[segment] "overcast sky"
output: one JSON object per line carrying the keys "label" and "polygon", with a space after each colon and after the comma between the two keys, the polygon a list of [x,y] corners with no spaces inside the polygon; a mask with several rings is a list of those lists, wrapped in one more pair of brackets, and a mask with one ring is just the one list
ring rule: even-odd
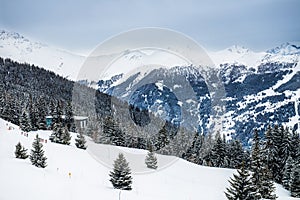
{"label": "overcast sky", "polygon": [[51,0],[47,1],[35,0],[0,0],[0,28],[18,32],[26,36],[42,42],[77,52],[89,51],[104,40],[118,33],[135,28],[144,27],[160,27],[172,29],[183,33],[191,37],[204,47],[211,50],[219,50],[235,44],[239,44],[257,51],[267,49],[288,41],[300,41],[300,0],[184,0],[180,1],[172,0],[80,0]]}

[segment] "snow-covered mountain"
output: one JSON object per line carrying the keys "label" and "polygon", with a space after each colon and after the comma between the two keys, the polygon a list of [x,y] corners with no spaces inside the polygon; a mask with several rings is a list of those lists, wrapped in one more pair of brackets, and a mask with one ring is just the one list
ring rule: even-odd
{"label": "snow-covered mountain", "polygon": [[[92,86],[103,92],[113,95],[145,109],[150,109],[154,113],[174,122],[181,121],[182,125],[192,126],[200,131],[206,132],[215,126],[215,117],[222,120],[221,131],[230,138],[235,137],[240,138],[246,146],[254,128],[263,129],[267,123],[277,123],[286,125],[295,130],[300,130],[300,108],[299,104],[300,98],[300,70],[299,65],[300,47],[299,43],[286,43],[262,52],[258,52],[236,45],[217,52],[208,52],[209,56],[215,65],[208,74],[204,74],[196,68],[187,60],[175,54],[162,50],[145,49],[141,50],[126,50],[103,71],[100,78],[96,80],[82,80],[87,84],[91,81],[95,81]],[[76,81],[78,71],[86,58],[69,52],[36,42],[31,41],[16,33],[5,31],[0,31],[0,57],[11,58],[18,61],[32,63],[50,70]],[[208,83],[207,79],[220,79],[221,85]],[[111,55],[105,55],[108,59]],[[211,87],[215,87],[213,92]],[[212,100],[217,99],[217,103]]]}
{"label": "snow-covered mountain", "polygon": [[0,56],[4,58],[10,58],[16,61],[30,63],[54,72],[64,77],[74,80],[76,80],[78,72],[81,66],[85,59],[85,57],[62,49],[57,48],[38,42],[28,39],[18,33],[2,30],[0,30]]}
{"label": "snow-covered mountain", "polygon": [[[172,165],[162,168],[162,162],[169,160],[171,156],[158,155],[158,169],[155,171],[141,174],[133,173],[133,178],[132,191],[122,191],[120,195],[118,190],[114,189],[109,181],[109,171],[111,171],[111,164],[121,151],[129,162],[130,167],[134,173],[138,169],[148,170],[144,163],[144,159],[147,153],[145,150],[127,148],[93,143],[88,137],[88,149],[85,151],[77,148],[74,144],[75,133],[72,133],[72,140],[70,145],[63,145],[49,142],[45,142],[51,133],[50,131],[43,131],[29,132],[27,136],[23,134],[19,127],[0,119],[0,186],[1,190],[0,197],[1,200],[21,199],[26,200],[66,200],[97,199],[112,200],[119,199],[119,194],[121,199],[140,200],[181,200],[185,199],[194,200],[198,199],[213,200],[217,200],[226,199],[224,192],[229,185],[228,179],[237,171],[231,169],[227,169],[199,166],[178,158]],[[27,149],[32,149],[32,143],[37,133],[43,141],[43,149],[47,158],[47,168],[39,168],[32,166],[29,159],[23,160],[14,157],[15,145],[19,142]],[[289,196],[289,192],[284,189],[281,185],[276,184],[276,194],[279,200],[296,199]],[[108,160],[105,166],[99,157],[100,154]]]}
{"label": "snow-covered mountain", "polygon": [[[151,54],[135,57],[136,52],[127,52],[123,58],[115,61],[104,78],[109,74],[114,75],[112,79],[99,80],[98,84],[100,91],[113,95],[143,109],[150,109],[154,113],[161,115],[166,119],[188,127],[191,122],[193,127],[202,132],[207,133],[215,124],[216,119],[211,117],[217,117],[218,121],[222,120],[222,127],[218,129],[229,138],[236,137],[241,139],[246,146],[255,127],[263,131],[268,123],[272,124],[276,123],[285,125],[294,130],[299,130],[299,124],[300,118],[299,114],[300,86],[299,46],[287,43],[264,52],[254,52],[248,49],[236,45],[221,51],[208,53],[215,65],[209,72],[205,74],[200,70],[183,59],[181,65],[179,60],[173,59],[173,63],[169,62],[168,68],[157,64],[156,66],[154,58],[151,67],[141,67],[139,63],[147,63]],[[211,92],[211,86],[217,83],[209,83],[209,81],[217,78],[221,80],[221,85],[215,87],[221,89]],[[218,95],[222,94],[222,86],[224,91],[223,97],[218,99],[219,103],[215,105],[213,101]],[[220,114],[220,109],[225,111]]]}

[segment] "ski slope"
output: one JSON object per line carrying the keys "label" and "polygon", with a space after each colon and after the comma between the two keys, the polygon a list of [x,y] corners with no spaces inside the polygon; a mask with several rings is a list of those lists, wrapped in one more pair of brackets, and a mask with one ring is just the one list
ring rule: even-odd
{"label": "ski slope", "polygon": [[[72,133],[72,141],[70,146],[63,145],[52,143],[47,140],[51,131],[40,131],[28,133],[28,137],[21,134],[19,127],[0,119],[0,186],[1,190],[0,195],[0,200],[55,200],[75,200],[90,199],[117,200],[119,197],[119,190],[113,189],[108,176],[111,167],[111,163],[119,152],[123,152],[134,172],[141,170],[148,171],[144,164],[144,158],[147,152],[143,150],[130,149],[117,147],[106,145],[94,144],[88,137],[88,151],[77,149],[74,144],[74,139],[76,135]],[[223,191],[228,185],[228,179],[236,170],[212,168],[194,165],[181,159],[172,159],[175,161],[171,165],[160,168],[156,171],[148,173],[133,173],[133,191],[121,191],[121,200],[196,200],[200,199],[213,200],[226,199]],[[43,143],[48,166],[43,169],[32,166],[29,159],[24,160],[16,159],[14,156],[15,145],[20,141],[22,145],[30,151],[32,143],[37,132],[39,137],[48,141]],[[281,186],[277,185],[277,195],[282,199],[294,199],[288,196],[288,191],[284,190]],[[166,160],[170,159],[170,157],[158,155],[159,164]],[[107,159],[103,165],[103,154]]]}

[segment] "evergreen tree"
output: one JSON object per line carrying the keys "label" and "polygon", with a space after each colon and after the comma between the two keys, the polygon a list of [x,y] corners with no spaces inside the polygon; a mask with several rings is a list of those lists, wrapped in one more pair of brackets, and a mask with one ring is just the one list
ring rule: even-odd
{"label": "evergreen tree", "polygon": [[197,164],[203,164],[203,160],[200,155],[202,146],[204,140],[204,136],[198,133],[195,133],[192,143],[192,144],[182,156],[182,158],[190,162]]}
{"label": "evergreen tree", "polygon": [[298,133],[295,131],[293,131],[290,137],[290,141],[289,150],[291,158],[295,161],[296,161],[300,160],[300,138],[299,133]]}
{"label": "evergreen tree", "polygon": [[112,144],[118,146],[125,146],[125,141],[123,132],[118,128],[113,132],[112,138],[111,141],[112,139]]}
{"label": "evergreen tree", "polygon": [[112,184],[115,189],[127,190],[131,190],[132,189],[131,186],[132,182],[131,171],[129,167],[129,164],[122,153],[121,152],[118,156],[118,157],[114,162],[114,167],[113,171],[111,171],[109,175],[111,178],[110,180]]}
{"label": "evergreen tree", "polygon": [[115,121],[111,116],[109,116],[105,118],[103,122],[103,134],[101,138],[100,137],[100,142],[104,143],[105,144],[113,144],[119,146],[124,146],[125,144],[124,134],[122,132]]}
{"label": "evergreen tree", "polygon": [[263,169],[263,165],[261,155],[260,144],[260,140],[259,135],[257,130],[255,128],[252,142],[251,161],[251,171],[253,172],[252,177],[251,179],[253,184],[257,187],[258,190],[261,194],[262,186]]}
{"label": "evergreen tree", "polygon": [[300,162],[296,163],[298,164],[295,164],[292,170],[291,178],[290,183],[290,188],[291,196],[293,197],[300,198]]}
{"label": "evergreen tree", "polygon": [[154,152],[150,150],[147,155],[145,161],[146,166],[151,169],[157,169],[158,165],[157,167],[157,159]]}
{"label": "evergreen tree", "polygon": [[65,127],[61,128],[63,129],[62,144],[69,145],[71,140],[71,136],[67,127],[66,125]]}
{"label": "evergreen tree", "polygon": [[78,135],[77,133],[77,138],[75,139],[75,143],[76,147],[82,149],[86,149],[87,148],[86,145],[86,141],[84,136],[82,135],[84,134],[79,133]]}
{"label": "evergreen tree", "polygon": [[241,142],[238,140],[232,140],[229,144],[227,154],[227,156],[229,160],[229,165],[228,167],[237,169],[241,167],[242,163],[245,159],[245,155]]}
{"label": "evergreen tree", "polygon": [[26,112],[23,112],[21,117],[20,118],[20,127],[22,131],[27,132],[31,131],[31,127],[30,122],[28,116]]}
{"label": "evergreen tree", "polygon": [[286,156],[288,155],[283,154],[282,149],[283,151],[283,146],[285,146],[285,144],[283,140],[284,129],[279,127],[278,125],[275,125],[273,131],[273,135],[272,133],[274,145],[275,150],[274,161],[272,164],[272,169],[271,167],[273,177],[274,179],[277,183],[281,183],[282,179],[283,170],[285,161],[286,161],[287,157]]}
{"label": "evergreen tree", "polygon": [[277,155],[277,151],[275,145],[274,146],[273,135],[273,131],[270,125],[269,125],[266,132],[265,133],[265,140],[263,144],[262,152],[264,165],[270,170],[270,175],[272,180],[274,176],[274,170],[275,156]]}
{"label": "evergreen tree", "polygon": [[275,193],[275,187],[273,182],[270,178],[270,172],[266,166],[264,166],[262,170],[261,184],[260,193],[263,199],[266,199],[275,200],[277,197]]}
{"label": "evergreen tree", "polygon": [[71,103],[69,102],[68,102],[65,109],[65,123],[69,131],[73,131],[77,128],[75,128],[74,117]]}
{"label": "evergreen tree", "polygon": [[46,122],[46,117],[47,113],[46,108],[47,110],[47,105],[43,98],[44,97],[40,97],[36,105],[37,109],[37,123],[38,129],[42,130],[46,130],[47,129]]}
{"label": "evergreen tree", "polygon": [[20,142],[18,142],[17,146],[16,144],[15,157],[17,158],[24,159],[28,158],[27,151],[27,149],[26,149],[22,146]]}
{"label": "evergreen tree", "polygon": [[53,142],[61,144],[69,145],[70,143],[71,137],[67,127],[63,127],[62,123],[58,122],[54,124],[52,133],[49,138],[50,141]]}
{"label": "evergreen tree", "polygon": [[31,94],[29,96],[28,106],[27,104],[28,109],[29,119],[31,126],[31,130],[35,131],[38,130],[38,111],[34,103],[34,100]]}
{"label": "evergreen tree", "polygon": [[282,182],[283,187],[288,190],[290,189],[290,185],[291,175],[293,167],[293,162],[294,164],[292,157],[291,158],[290,156],[286,162],[284,169],[283,177]]}
{"label": "evergreen tree", "polygon": [[259,135],[257,130],[254,131],[254,132],[252,148],[251,161],[252,179],[251,177],[252,187],[252,192],[253,192],[265,199],[275,199],[277,198],[275,194],[274,195],[275,188],[273,183],[271,179],[271,173],[268,168],[268,164],[263,158],[264,152],[263,154],[264,148],[262,151],[260,145],[260,140]]}
{"label": "evergreen tree", "polygon": [[168,145],[170,141],[169,138],[167,127],[165,124],[161,130],[159,130],[155,145],[157,151],[158,150],[159,150],[163,148],[167,145]]}
{"label": "evergreen tree", "polygon": [[35,167],[45,168],[47,166],[46,163],[47,158],[44,155],[43,145],[40,142],[40,140],[37,134],[36,137],[32,145],[33,149],[31,151],[30,158],[32,165],[37,166]]}
{"label": "evergreen tree", "polygon": [[282,125],[280,128],[280,138],[277,144],[278,148],[278,160],[277,158],[278,164],[278,171],[276,174],[275,179],[278,183],[282,183],[282,179],[284,170],[284,167],[289,156],[290,138],[290,134],[288,128],[284,128]]}
{"label": "evergreen tree", "polygon": [[230,178],[229,183],[230,183],[230,187],[226,189],[225,196],[226,194],[227,199],[232,200],[248,200],[252,199],[251,196],[251,192],[250,188],[251,184],[250,179],[250,175],[248,171],[242,165],[242,168],[238,170],[237,169],[237,174],[235,174],[234,173],[233,178]]}
{"label": "evergreen tree", "polygon": [[211,153],[211,160],[214,167],[224,167],[225,163],[226,149],[225,149],[226,147],[224,141],[221,137],[220,133],[218,132],[216,136],[215,142],[212,148]]}

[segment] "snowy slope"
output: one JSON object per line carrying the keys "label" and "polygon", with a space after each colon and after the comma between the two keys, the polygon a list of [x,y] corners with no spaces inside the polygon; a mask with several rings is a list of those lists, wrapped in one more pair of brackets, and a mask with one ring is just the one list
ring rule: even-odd
{"label": "snowy slope", "polygon": [[244,47],[238,45],[234,45],[226,49],[214,52],[210,51],[208,54],[215,64],[215,66],[220,66],[220,64],[227,64],[244,65],[248,67],[257,68],[261,64],[265,63],[278,62],[285,63],[283,62],[290,63],[296,62],[299,60],[300,50],[300,46],[298,42],[290,43],[287,42],[269,50],[260,52],[255,52],[251,50]]}
{"label": "snowy slope", "polygon": [[[31,165],[29,159],[23,160],[14,158],[14,153],[15,145],[20,141],[26,148],[30,149],[36,133],[39,133],[40,138],[47,139],[51,131],[44,131],[30,132],[28,137],[22,135],[18,127],[0,119],[0,189],[1,187],[0,200],[7,200],[17,199],[30,200],[46,199],[67,200],[96,199],[113,200],[118,199],[119,191],[113,189],[110,183],[108,174],[111,168],[96,161],[100,158],[91,149],[88,151],[81,150],[76,148],[73,140],[71,146],[66,146],[47,142],[43,144],[48,165],[45,169],[37,168]],[[231,176],[234,170],[212,168],[199,166],[192,164],[178,158],[173,164],[163,169],[159,169],[154,173],[133,174],[133,191],[121,191],[121,199],[140,200],[184,200],[182,199],[192,200],[201,199],[210,200],[226,199],[223,192],[228,185],[227,179]],[[123,152],[130,163],[134,173],[134,165],[139,165],[138,162],[143,163],[146,152],[142,150],[127,149],[105,145],[93,144],[89,140],[89,145],[108,157],[110,161],[114,160],[118,152]],[[278,199],[293,199],[288,197],[288,192],[277,185],[277,194],[281,197]],[[168,158],[165,156],[158,156],[159,163]],[[141,156],[139,161],[131,156],[133,154]],[[8,130],[9,126],[15,130]],[[67,174],[71,172],[71,177]],[[73,133],[72,138],[76,136]],[[107,154],[108,151],[112,153]]]}
{"label": "snowy slope", "polygon": [[84,56],[74,54],[65,50],[56,48],[51,46],[30,40],[17,33],[8,31],[0,30],[0,56],[6,58],[10,58],[16,61],[30,63],[54,72],[64,77],[67,77],[75,81],[78,72],[85,58]]}
{"label": "snowy slope", "polygon": [[232,64],[240,64],[251,67],[255,67],[259,65],[262,59],[266,54],[265,52],[255,52],[243,47],[236,45],[234,45],[230,47],[223,50],[214,52],[210,52],[208,53],[211,58],[217,67],[221,64],[227,63]]}

